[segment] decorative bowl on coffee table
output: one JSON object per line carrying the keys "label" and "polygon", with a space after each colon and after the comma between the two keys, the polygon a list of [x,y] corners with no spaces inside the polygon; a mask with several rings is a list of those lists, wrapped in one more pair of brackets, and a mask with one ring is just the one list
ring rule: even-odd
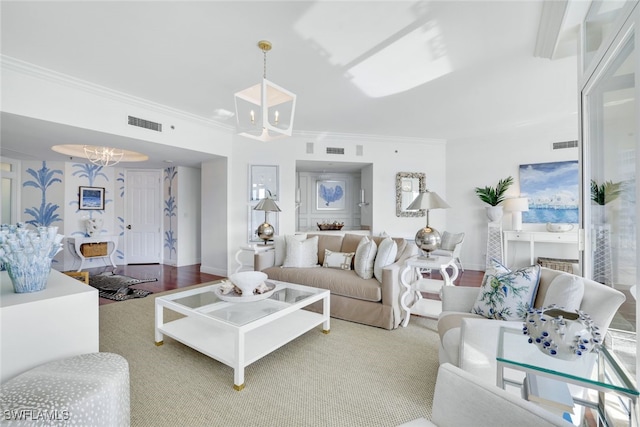
{"label": "decorative bowl on coffee table", "polygon": [[239,288],[242,292],[242,296],[251,296],[254,294],[254,290],[268,278],[267,274],[262,272],[254,271],[246,271],[232,274],[229,278],[233,284]]}

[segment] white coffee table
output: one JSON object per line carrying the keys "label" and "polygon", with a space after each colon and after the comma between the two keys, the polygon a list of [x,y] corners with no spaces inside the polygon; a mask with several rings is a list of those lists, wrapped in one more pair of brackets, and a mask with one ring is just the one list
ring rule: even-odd
{"label": "white coffee table", "polygon": [[[277,281],[267,281],[276,285],[276,289],[269,298],[252,302],[229,302],[221,300],[215,292],[220,283],[158,297],[155,301],[155,345],[163,345],[163,334],[168,336],[234,369],[234,387],[237,391],[244,389],[244,368],[322,323],[324,334],[330,331],[330,292],[326,290]],[[165,323],[163,320],[164,308],[183,314],[185,317]],[[323,313],[317,313],[302,309],[319,300],[323,300]]]}

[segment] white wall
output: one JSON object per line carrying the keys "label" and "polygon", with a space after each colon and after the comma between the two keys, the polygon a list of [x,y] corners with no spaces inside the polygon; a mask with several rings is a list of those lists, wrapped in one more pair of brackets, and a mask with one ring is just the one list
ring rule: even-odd
{"label": "white wall", "polygon": [[177,228],[179,232],[178,236],[177,255],[177,267],[196,264],[200,263],[201,241],[201,173],[199,169],[184,167],[178,167],[178,192],[179,202],[177,212]]}
{"label": "white wall", "polygon": [[[295,192],[296,188],[296,160],[360,162],[364,164],[371,164],[372,187],[368,194],[372,234],[385,232],[393,236],[414,237],[416,231],[425,225],[427,218],[398,218],[395,213],[395,176],[397,172],[425,172],[427,179],[427,187],[438,192],[446,199],[446,146],[444,141],[429,139],[385,139],[363,136],[358,137],[320,134],[307,134],[266,143],[234,135],[229,180],[229,203],[228,239],[229,246],[227,255],[229,271],[233,271],[237,266],[233,258],[239,246],[248,242],[247,222],[248,190],[248,170],[250,164],[278,165],[280,178],[279,221],[280,234],[293,234],[296,230]],[[445,211],[434,211],[431,216],[432,224],[445,224]],[[344,148],[345,155],[326,154],[326,147],[337,147]],[[307,142],[314,142],[313,154],[306,154]],[[362,145],[363,155],[357,155],[357,145]]]}
{"label": "white wall", "polygon": [[228,189],[229,185],[228,174],[230,173],[227,159],[212,160],[202,164],[201,173],[201,271],[212,274],[227,276],[227,257],[230,250],[228,234],[232,228],[229,224],[237,222],[229,220],[227,205],[232,194]]}
{"label": "white wall", "polygon": [[[479,200],[474,191],[474,187],[495,186],[500,179],[513,175],[515,182],[508,192],[510,196],[519,196],[519,165],[572,160],[578,160],[578,148],[552,150],[552,143],[577,139],[578,133],[577,118],[570,117],[560,121],[539,123],[485,136],[449,141],[447,145],[447,197],[445,198],[452,208],[447,210],[446,230],[466,233],[461,259],[465,269],[484,270],[487,239],[487,221],[485,211],[486,204]],[[577,251],[569,248],[565,245],[536,244],[536,255],[566,258],[578,258]],[[513,259],[514,265],[528,264],[528,247],[523,242],[509,248],[509,259]],[[525,230],[545,230],[545,224],[522,224]],[[511,230],[511,215],[506,212],[503,221],[503,230]]]}

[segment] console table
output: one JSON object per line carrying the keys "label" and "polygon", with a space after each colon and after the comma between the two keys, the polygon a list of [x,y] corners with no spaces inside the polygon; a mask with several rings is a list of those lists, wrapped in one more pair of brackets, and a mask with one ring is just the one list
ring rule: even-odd
{"label": "console table", "polygon": [[7,271],[0,272],[0,332],[2,339],[0,350],[0,382],[4,382],[17,375],[41,364],[55,360],[86,353],[99,352],[99,334],[98,327],[99,317],[98,291],[76,279],[52,269],[45,290],[31,293],[15,293]]}
{"label": "console table", "polygon": [[253,264],[249,265],[243,263],[240,257],[243,252],[251,252],[252,256],[258,253],[263,252],[274,250],[274,244],[251,244],[247,245],[241,245],[239,249],[235,255],[235,260],[239,265],[234,272],[235,273],[239,272],[245,268],[253,268]]}
{"label": "console table", "polygon": [[530,261],[532,266],[534,262],[535,243],[548,243],[567,244],[574,245],[576,250],[579,250],[579,244],[578,231],[577,231],[563,232],[524,231],[503,231],[503,235],[504,261],[507,262],[508,258],[508,252],[509,242],[518,241],[529,242]]}
{"label": "console table", "polygon": [[[71,237],[67,238],[68,243],[73,246],[76,254],[81,259],[80,265],[77,271],[81,271],[87,258],[109,258],[112,266],[116,267],[114,256],[117,248],[118,240],[118,236],[108,235],[103,236],[89,237]],[[90,243],[107,243],[107,254],[102,256],[98,256],[86,257],[82,254],[81,247],[84,244],[88,244]]]}

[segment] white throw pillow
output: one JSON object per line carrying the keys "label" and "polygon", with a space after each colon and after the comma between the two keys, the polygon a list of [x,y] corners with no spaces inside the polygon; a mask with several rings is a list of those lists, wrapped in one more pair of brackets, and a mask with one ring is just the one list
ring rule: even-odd
{"label": "white throw pillow", "polygon": [[540,266],[536,265],[519,269],[515,271],[511,271],[497,261],[492,259],[490,268],[487,269],[479,294],[471,312],[488,318],[500,320],[524,320],[528,310],[533,306],[540,278]]}
{"label": "white throw pillow", "polygon": [[[274,266],[281,266],[284,262],[286,255],[286,242],[285,235],[278,235],[273,238],[274,242],[274,246],[275,258]],[[293,236],[299,241],[303,241],[307,238],[307,234],[297,234]]]}
{"label": "white throw pillow", "polygon": [[285,236],[286,246],[286,255],[282,267],[305,268],[318,266],[318,235],[300,242],[295,236]]}
{"label": "white throw pillow", "polygon": [[371,279],[374,274],[374,265],[377,249],[376,243],[365,236],[360,241],[355,252],[354,269],[358,276],[364,279]]}
{"label": "white throw pillow", "polygon": [[549,285],[542,306],[547,307],[554,304],[567,311],[572,312],[579,309],[584,295],[584,282],[582,278],[578,276],[570,274],[560,274],[553,279]]}
{"label": "white throw pillow", "polygon": [[374,263],[374,275],[379,282],[382,282],[382,273],[383,267],[394,263],[397,252],[397,245],[395,241],[391,238],[387,237],[379,245]]}
{"label": "white throw pillow", "polygon": [[352,260],[355,254],[354,252],[344,253],[346,252],[334,252],[326,248],[325,251],[323,267],[328,268],[336,268],[346,270],[351,270],[351,266]]}

